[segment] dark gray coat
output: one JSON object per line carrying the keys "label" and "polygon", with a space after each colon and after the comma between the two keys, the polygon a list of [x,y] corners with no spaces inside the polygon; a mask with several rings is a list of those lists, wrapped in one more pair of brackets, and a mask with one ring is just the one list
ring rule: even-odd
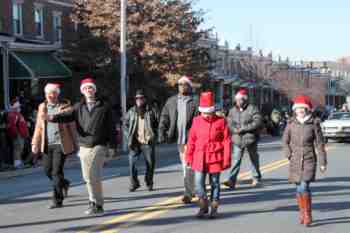
{"label": "dark gray coat", "polygon": [[[167,143],[172,143],[176,142],[177,138],[177,119],[178,115],[177,108],[178,95],[177,95],[170,97],[167,101],[162,110],[159,125],[159,138],[161,138],[165,139]],[[197,115],[198,111],[198,103],[192,97],[192,100],[187,103],[187,122],[186,126],[187,130],[190,130],[192,123],[193,118]]]}
{"label": "dark gray coat", "polygon": [[[126,115],[124,119],[124,129],[126,133],[128,140],[128,145],[129,149],[134,147],[136,142],[135,134],[137,131],[138,114],[136,110],[136,109],[135,105],[134,107],[130,108]],[[152,144],[156,143],[157,137],[156,138],[157,133],[158,123],[158,112],[154,109],[147,105],[144,117],[145,118],[145,122],[146,134],[150,136],[151,140],[150,139],[150,144]]]}
{"label": "dark gray coat", "polygon": [[[283,139],[283,148],[285,156],[289,159],[290,163],[289,168],[289,182],[293,183],[297,183],[303,181],[308,181],[310,182],[315,180],[316,171],[317,165],[317,155],[321,165],[327,165],[327,158],[324,145],[324,141],[319,121],[311,118],[302,124],[293,117],[289,122],[284,132]],[[317,153],[315,152],[317,149]]]}
{"label": "dark gray coat", "polygon": [[[230,129],[232,136],[232,140],[233,144],[237,145],[243,148],[257,142],[259,138],[260,130],[263,124],[262,117],[257,107],[253,105],[249,104],[242,112],[235,106],[229,112],[227,119],[228,125]],[[237,129],[240,128],[240,132],[238,135]]]}

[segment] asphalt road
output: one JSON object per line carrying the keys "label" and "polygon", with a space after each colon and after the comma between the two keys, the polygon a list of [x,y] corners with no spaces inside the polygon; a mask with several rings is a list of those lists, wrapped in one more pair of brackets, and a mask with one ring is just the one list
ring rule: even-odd
{"label": "asphalt road", "polygon": [[[69,193],[69,197],[64,202],[65,208],[52,210],[47,209],[51,199],[51,187],[49,182],[42,172],[37,172],[8,179],[0,179],[0,233],[7,233],[82,232],[175,233],[209,233],[214,232],[227,233],[349,233],[350,221],[350,186],[349,167],[350,157],[349,153],[350,145],[333,143],[328,145],[329,163],[329,168],[325,176],[318,174],[318,182],[312,184],[314,224],[308,228],[298,225],[297,220],[298,214],[295,199],[295,189],[293,185],[287,183],[287,163],[282,156],[281,149],[274,144],[266,143],[261,146],[260,152],[264,183],[264,187],[256,189],[250,187],[250,176],[248,172],[249,162],[246,157],[241,170],[241,183],[236,191],[222,190],[222,195],[219,218],[214,220],[199,220],[195,218],[198,207],[194,204],[184,206],[180,201],[183,186],[181,169],[175,146],[163,146],[157,156],[158,163],[155,179],[155,191],[151,192],[147,191],[143,182],[143,176],[140,177],[142,187],[134,193],[128,193],[128,171],[126,158],[108,162],[104,168],[105,217],[87,217],[83,214],[87,207],[87,192],[81,180],[80,166],[77,164],[66,169],[66,175],[74,184]],[[142,161],[138,161],[142,170]]]}

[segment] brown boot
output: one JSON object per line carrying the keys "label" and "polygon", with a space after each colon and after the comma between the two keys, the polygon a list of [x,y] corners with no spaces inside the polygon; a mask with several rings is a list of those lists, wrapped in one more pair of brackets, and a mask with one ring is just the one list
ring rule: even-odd
{"label": "brown boot", "polygon": [[303,195],[302,193],[302,198],[304,206],[304,224],[305,226],[309,226],[312,222],[312,209],[311,205],[312,205],[311,195],[308,193],[304,193]]}
{"label": "brown boot", "polygon": [[208,204],[208,200],[203,198],[200,198],[198,202],[200,208],[198,213],[197,214],[197,218],[203,218],[209,211]]}
{"label": "brown boot", "polygon": [[210,218],[212,219],[216,218],[218,215],[218,211],[219,203],[218,201],[214,201],[211,203],[211,207]]}
{"label": "brown boot", "polygon": [[300,224],[304,224],[304,202],[303,202],[301,194],[298,193],[296,196],[298,205],[299,207],[299,220]]}

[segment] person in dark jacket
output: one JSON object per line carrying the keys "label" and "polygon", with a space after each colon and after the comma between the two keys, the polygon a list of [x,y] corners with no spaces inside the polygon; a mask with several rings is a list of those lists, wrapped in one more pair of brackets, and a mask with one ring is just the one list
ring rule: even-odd
{"label": "person in dark jacket", "polygon": [[136,163],[141,153],[142,153],[145,159],[146,167],[145,182],[149,191],[153,191],[153,178],[155,166],[155,147],[158,124],[158,114],[152,106],[148,104],[145,96],[143,90],[136,90],[135,100],[136,104],[128,111],[124,120],[124,124],[128,141],[129,155],[130,179],[130,184],[129,191],[133,192],[140,187]]}
{"label": "person in dark jacket", "polygon": [[[83,177],[85,181],[89,195],[89,208],[85,213],[88,215],[93,215],[100,216],[104,214],[103,204],[104,204],[102,184],[102,171],[105,158],[109,153],[111,154],[116,153],[115,127],[112,118],[112,108],[105,100],[98,98],[96,94],[97,88],[93,79],[88,75],[82,80],[80,88],[81,92],[84,96],[84,99],[79,103],[75,104],[73,108],[64,111],[55,115],[50,115],[46,118],[50,121],[55,122],[75,121],[77,129],[79,149],[79,156],[81,161]],[[107,149],[109,145],[110,151]]]}
{"label": "person in dark jacket", "polygon": [[227,118],[228,123],[232,136],[233,149],[232,162],[232,167],[227,178],[223,185],[230,187],[231,189],[235,189],[242,160],[245,150],[248,152],[252,164],[251,169],[253,178],[252,182],[252,186],[255,187],[261,184],[261,176],[259,159],[259,155],[257,151],[257,146],[259,135],[263,122],[262,117],[257,107],[248,103],[248,92],[244,89],[240,89],[235,96],[236,105],[231,109]]}
{"label": "person in dark jacket", "polygon": [[183,76],[178,81],[178,94],[169,98],[162,110],[159,125],[159,142],[162,143],[166,142],[171,143],[177,142],[178,146],[179,154],[183,169],[185,192],[182,201],[187,204],[191,203],[194,192],[194,176],[191,167],[187,166],[185,160],[185,153],[188,135],[193,119],[197,114],[198,103],[194,99],[192,93],[192,84],[191,77]]}
{"label": "person in dark jacket", "polygon": [[294,100],[293,109],[296,115],[290,119],[283,135],[283,147],[284,153],[290,162],[289,165],[289,182],[296,184],[296,196],[300,214],[299,215],[300,224],[303,224],[307,226],[312,223],[312,213],[310,182],[316,181],[315,180],[317,165],[317,159],[320,163],[320,169],[323,174],[326,170],[327,166],[327,157],[325,149],[325,144],[320,125],[320,120],[313,118],[311,113],[312,105],[310,98],[306,96],[297,96]]}

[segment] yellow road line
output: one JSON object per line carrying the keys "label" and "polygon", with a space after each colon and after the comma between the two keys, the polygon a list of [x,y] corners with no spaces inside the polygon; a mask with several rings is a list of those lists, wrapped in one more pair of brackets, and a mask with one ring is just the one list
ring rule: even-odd
{"label": "yellow road line", "polygon": [[[149,207],[143,208],[133,213],[126,214],[112,219],[102,223],[101,225],[98,225],[85,231],[80,231],[76,233],[87,233],[108,228],[109,225],[115,225],[119,223],[122,224],[114,229],[102,231],[102,233],[118,233],[121,228],[125,229],[126,228],[137,224],[142,221],[154,218],[154,217],[159,216],[167,212],[172,209],[182,206],[181,200],[182,196],[178,196],[176,197],[170,198],[164,201],[156,203]],[[284,166],[288,165],[289,163],[288,159],[281,159],[283,160],[278,160],[265,165],[260,168],[262,174],[275,170]],[[245,171],[247,172],[240,173],[238,177],[239,180],[244,180],[249,179],[250,175],[250,171]],[[128,223],[121,223],[123,222],[133,218],[133,221]],[[326,150],[328,150],[336,146],[327,146]]]}

